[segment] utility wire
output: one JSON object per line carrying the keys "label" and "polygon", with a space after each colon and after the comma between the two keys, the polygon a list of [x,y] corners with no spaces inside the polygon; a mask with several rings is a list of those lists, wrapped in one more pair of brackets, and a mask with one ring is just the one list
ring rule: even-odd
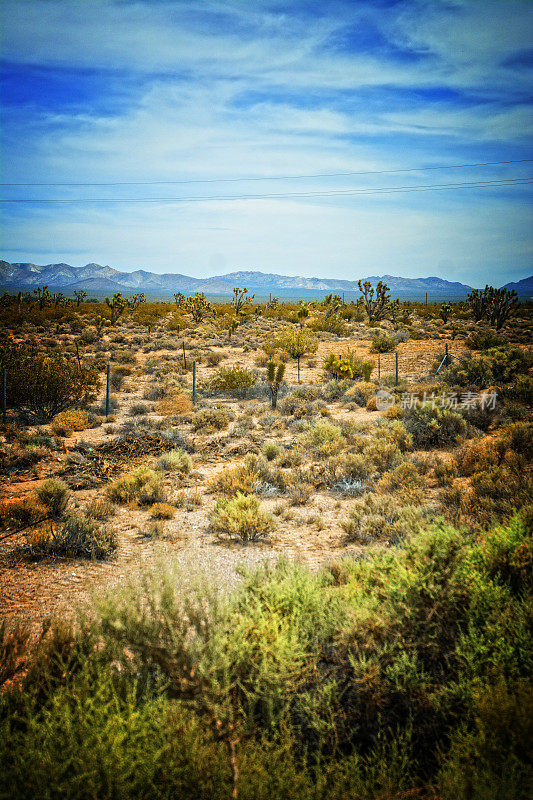
{"label": "utility wire", "polygon": [[272,199],[292,198],[348,196],[405,192],[427,191],[451,189],[463,189],[525,185],[533,184],[533,178],[511,178],[507,179],[495,179],[483,181],[441,184],[394,187],[362,188],[357,189],[304,192],[294,192],[274,194],[241,195],[227,196],[136,198],[81,198],[55,199],[1,199],[1,203],[114,203],[189,202],[200,202]]}
{"label": "utility wire", "polygon": [[496,161],[425,167],[385,170],[361,171],[348,171],[344,172],[269,176],[259,177],[221,178],[169,181],[148,181],[104,182],[97,183],[93,182],[26,183],[0,183],[0,186],[11,187],[44,187],[67,186],[112,186],[135,185],[172,185],[239,182],[302,179],[364,175],[390,174],[449,169],[458,169],[496,165],[524,163],[532,162],[533,158],[514,160]]}

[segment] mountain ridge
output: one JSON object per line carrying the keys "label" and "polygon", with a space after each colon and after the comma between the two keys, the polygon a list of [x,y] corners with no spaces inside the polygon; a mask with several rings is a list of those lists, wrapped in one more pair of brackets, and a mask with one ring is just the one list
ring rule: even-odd
{"label": "mountain ridge", "polygon": [[[294,294],[338,292],[359,293],[357,281],[330,278],[293,276],[250,270],[239,270],[222,275],[205,278],[196,278],[179,273],[168,273],[158,274],[142,269],[126,272],[92,262],[79,268],[65,263],[39,265],[28,262],[14,262],[0,261],[0,286],[6,289],[31,289],[47,284],[51,290],[69,292],[82,289],[87,291],[100,292],[112,291],[135,292],[141,291],[153,295],[161,295],[180,291],[186,293],[201,291],[211,295],[227,295],[232,293],[233,285],[244,285],[253,292],[277,293],[281,296],[294,296]],[[472,287],[466,284],[450,281],[437,276],[430,276],[426,278],[406,278],[390,275],[362,277],[376,285],[378,280],[384,280],[389,286],[394,297],[422,297],[427,292],[430,299],[464,299]],[[533,276],[517,283],[507,284],[507,288],[517,288],[519,294],[531,295],[533,286]]]}

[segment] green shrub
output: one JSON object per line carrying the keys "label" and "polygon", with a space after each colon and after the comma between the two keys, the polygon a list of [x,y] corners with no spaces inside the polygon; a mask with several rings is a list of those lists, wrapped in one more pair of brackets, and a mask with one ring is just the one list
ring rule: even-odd
{"label": "green shrub", "polygon": [[362,378],[368,382],[375,363],[371,361],[364,361],[358,358],[356,354],[349,350],[345,355],[336,355],[332,353],[324,359],[323,367],[326,373],[333,375],[338,379],[347,379],[352,380]]}
{"label": "green shrub", "polygon": [[32,554],[65,556],[76,558],[92,558],[100,560],[108,558],[117,548],[117,541],[115,532],[100,525],[95,521],[85,516],[72,514],[65,521],[59,530],[42,534],[30,544]]}
{"label": "green shrub", "polygon": [[192,426],[195,431],[201,430],[206,433],[227,428],[230,421],[230,416],[224,409],[204,409],[193,414],[191,417]]}
{"label": "green shrub", "polygon": [[17,344],[4,340],[0,345],[0,371],[5,367],[7,375],[7,395],[9,407],[25,412],[39,420],[49,420],[62,411],[75,407],[81,407],[95,399],[99,382],[99,377],[94,367],[70,361],[58,352],[51,353],[38,351],[26,344]]}
{"label": "green shrub", "polygon": [[346,445],[346,441],[339,426],[325,420],[311,424],[307,424],[304,431],[299,437],[299,444],[305,451],[318,458],[325,458],[337,452]]}
{"label": "green shrub", "polygon": [[68,502],[69,494],[68,488],[64,481],[57,479],[49,478],[40,485],[36,492],[37,499],[48,511],[51,515],[56,517],[61,515],[64,511]]}
{"label": "green shrub", "polygon": [[166,471],[176,471],[186,475],[192,471],[192,460],[189,454],[179,448],[177,448],[163,454],[158,460],[157,465],[158,469]]}
{"label": "green shrub", "polygon": [[240,390],[249,388],[255,384],[257,380],[257,376],[253,371],[233,366],[220,368],[212,378],[209,385],[211,390],[220,391],[229,391]]}
{"label": "green shrub", "polygon": [[496,347],[505,346],[505,340],[491,329],[476,329],[469,334],[465,341],[466,346],[474,350],[485,351]]}
{"label": "green shrub", "polygon": [[254,494],[245,495],[238,491],[233,497],[225,499],[219,499],[213,511],[210,515],[211,529],[218,533],[238,537],[244,542],[254,541],[267,535],[274,528],[274,518],[260,509],[260,501]]}
{"label": "green shrub", "polygon": [[349,518],[341,522],[341,526],[346,533],[348,542],[370,543],[376,541],[385,541],[395,545],[406,537],[418,532],[421,528],[423,523],[423,513],[419,507],[407,505],[402,506],[395,502],[389,497],[367,493],[351,508]]}
{"label": "green shrub", "polygon": [[266,441],[261,450],[262,453],[267,460],[267,461],[271,461],[277,458],[281,451],[280,446],[276,442],[272,441]]}
{"label": "green shrub", "polygon": [[113,501],[124,504],[135,501],[140,505],[149,505],[166,500],[166,493],[162,482],[161,475],[156,472],[152,469],[146,466],[140,466],[119,478],[107,487],[107,495]]}
{"label": "green shrub", "polygon": [[372,352],[383,353],[391,352],[396,350],[398,343],[397,339],[384,333],[373,335],[371,347]]}
{"label": "green shrub", "polygon": [[429,402],[425,402],[411,409],[406,410],[404,416],[404,423],[407,430],[412,436],[414,446],[420,448],[445,447],[456,443],[460,437],[465,436],[467,429],[465,421],[461,415],[450,409],[440,407]]}
{"label": "green shrub", "polygon": [[448,383],[462,387],[485,388],[494,384],[498,386],[511,382],[518,376],[527,374],[533,363],[533,355],[525,350],[515,347],[501,347],[490,349],[478,357],[466,357],[460,362],[454,360],[453,364],[444,372],[443,379]]}

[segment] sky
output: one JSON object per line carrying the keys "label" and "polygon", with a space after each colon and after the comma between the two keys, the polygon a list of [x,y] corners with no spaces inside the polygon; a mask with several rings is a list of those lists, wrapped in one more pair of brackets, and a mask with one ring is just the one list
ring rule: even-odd
{"label": "sky", "polygon": [[[128,271],[139,268],[204,277],[242,270],[354,280],[367,275],[438,276],[476,286],[519,280],[532,274],[532,186],[519,181],[533,179],[533,3],[499,0],[77,0],[2,0],[0,7],[2,90],[1,198],[2,230],[0,258],[15,262],[87,264],[92,261]],[[416,187],[457,185],[422,191]]]}

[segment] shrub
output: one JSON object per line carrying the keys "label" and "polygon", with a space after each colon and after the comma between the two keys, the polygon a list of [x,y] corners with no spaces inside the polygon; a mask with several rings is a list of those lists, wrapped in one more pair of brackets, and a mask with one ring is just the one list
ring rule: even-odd
{"label": "shrub", "polygon": [[333,375],[337,378],[349,379],[350,380],[364,377],[365,381],[368,381],[374,366],[374,362],[360,360],[353,351],[349,351],[345,354],[340,356],[332,353],[324,360],[323,367],[326,373]]}
{"label": "shrub", "polygon": [[256,374],[250,370],[233,366],[231,367],[223,367],[218,370],[211,380],[209,385],[211,390],[218,391],[227,391],[244,390],[254,385],[257,380]]}
{"label": "shrub", "polygon": [[145,466],[140,466],[115,481],[107,487],[107,494],[111,500],[122,504],[137,501],[139,505],[149,505],[159,502],[164,502],[166,498],[166,494],[162,483],[161,476],[152,469]]}
{"label": "shrub", "polygon": [[510,347],[491,348],[478,357],[465,357],[462,362],[454,362],[444,373],[443,377],[446,382],[463,387],[482,388],[494,385],[506,384],[512,381],[518,376],[527,374],[533,363],[533,355],[522,349]]}
{"label": "shrub", "polygon": [[443,447],[456,443],[458,439],[466,434],[467,426],[462,416],[455,411],[437,406],[428,401],[414,408],[405,410],[404,421],[407,431],[412,435],[414,446],[422,448]]}
{"label": "shrub", "polygon": [[384,474],[378,483],[379,490],[390,493],[394,493],[395,497],[403,503],[417,503],[421,502],[427,492],[425,481],[418,471],[415,465],[410,461],[403,461],[390,471]]}
{"label": "shrub", "polygon": [[376,387],[374,384],[366,382],[360,382],[347,389],[344,399],[354,402],[361,407],[366,406],[369,399],[375,395],[376,391]]}
{"label": "shrub", "polygon": [[227,428],[230,421],[230,416],[225,410],[219,409],[213,409],[209,408],[197,412],[192,415],[191,420],[194,431],[202,430],[206,433]]}
{"label": "shrub", "polygon": [[259,481],[259,477],[251,465],[247,464],[240,464],[235,467],[226,467],[209,481],[208,486],[208,491],[215,492],[220,492],[226,495],[231,496],[237,493],[248,494],[254,493],[257,489]]}
{"label": "shrub", "polygon": [[157,468],[166,471],[174,471],[186,474],[192,471],[192,460],[189,454],[179,448],[177,448],[163,454],[159,459],[157,463]]}
{"label": "shrub", "polygon": [[48,517],[50,512],[43,504],[38,501],[36,497],[30,496],[21,499],[3,500],[0,501],[0,530],[12,530],[22,529],[38,523]]}
{"label": "shrub", "polygon": [[187,395],[183,393],[178,393],[165,397],[158,402],[156,409],[161,415],[168,416],[184,414],[189,412],[192,410],[193,406],[191,398]]}
{"label": "shrub", "polygon": [[372,352],[383,353],[395,351],[398,341],[395,337],[389,336],[385,333],[380,333],[373,336],[371,347]]}
{"label": "shrub", "polygon": [[168,520],[174,518],[176,509],[171,504],[158,502],[153,505],[150,512],[153,519],[160,520]]}
{"label": "shrub", "polygon": [[224,356],[223,354],[215,351],[210,351],[207,355],[206,361],[209,366],[217,366],[223,360]]}
{"label": "shrub", "polygon": [[85,509],[86,516],[92,519],[99,520],[105,520],[116,513],[116,509],[114,505],[104,498],[95,498],[89,503]]}
{"label": "shrub", "polygon": [[267,535],[274,528],[274,518],[260,509],[260,503],[259,498],[252,494],[245,495],[238,491],[235,496],[227,499],[219,499],[210,517],[211,527],[214,532],[221,534],[227,534],[238,537],[244,542],[254,541]]}
{"label": "shrub", "polygon": [[367,543],[375,541],[387,541],[393,545],[405,538],[420,531],[423,520],[423,515],[420,507],[410,506],[402,506],[394,502],[388,497],[367,493],[351,508],[349,518],[340,523],[347,536],[347,542],[354,542]]}
{"label": "shrub", "polygon": [[346,441],[343,435],[340,427],[325,420],[311,424],[307,424],[305,430],[299,437],[299,444],[305,451],[318,458],[325,458],[337,452],[346,445]]}
{"label": "shrub", "polygon": [[277,458],[281,451],[280,446],[276,442],[272,441],[268,441],[264,443],[261,451],[264,456],[268,461],[272,461]]}
{"label": "shrub", "polygon": [[491,329],[484,330],[478,330],[472,331],[466,339],[465,344],[473,350],[485,351],[497,347],[505,345],[505,340]]}
{"label": "shrub", "polygon": [[37,351],[27,344],[16,344],[4,340],[0,345],[0,371],[5,367],[7,371],[7,396],[10,407],[26,412],[36,419],[49,420],[62,411],[70,408],[83,406],[95,398],[99,382],[99,377],[94,367],[85,365],[79,366],[77,362],[69,360],[57,352],[51,354]]}
{"label": "shrub", "polygon": [[44,535],[30,545],[31,553],[45,555],[56,555],[72,557],[91,558],[100,560],[108,558],[117,547],[116,534],[111,530],[103,527],[93,520],[81,515],[70,515],[58,531],[52,531],[48,536]]}
{"label": "shrub", "polygon": [[41,504],[46,507],[48,511],[51,515],[56,517],[61,515],[64,511],[68,502],[69,494],[68,487],[62,480],[51,478],[44,481],[39,487],[36,492],[36,497]]}
{"label": "shrub", "polygon": [[62,412],[54,417],[52,424],[52,431],[57,435],[69,437],[73,431],[81,431],[90,427],[90,423],[88,415],[86,411],[79,409],[72,409],[67,411]]}
{"label": "shrub", "polygon": [[315,489],[313,484],[304,480],[298,480],[290,486],[288,490],[288,494],[292,505],[299,506],[306,504],[314,493]]}

